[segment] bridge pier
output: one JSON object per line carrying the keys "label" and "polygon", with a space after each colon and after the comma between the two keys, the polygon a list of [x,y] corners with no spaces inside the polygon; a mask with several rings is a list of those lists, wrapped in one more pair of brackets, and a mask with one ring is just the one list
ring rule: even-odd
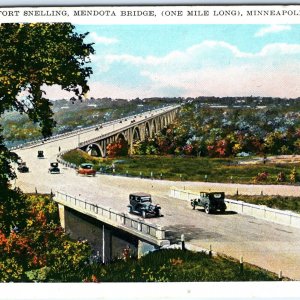
{"label": "bridge pier", "polygon": [[106,228],[106,227],[103,223],[102,228],[102,263],[104,264],[108,262],[113,258],[112,255],[112,234],[110,229]]}
{"label": "bridge pier", "polygon": [[123,250],[126,248],[130,248],[130,254],[133,258],[137,256],[138,250],[139,239],[129,234],[93,218],[89,217],[59,203],[59,214],[61,225],[67,234],[69,234],[72,239],[77,240],[87,240],[91,246],[92,252],[100,255],[102,263],[107,263],[112,260],[117,258],[121,258],[123,254]]}

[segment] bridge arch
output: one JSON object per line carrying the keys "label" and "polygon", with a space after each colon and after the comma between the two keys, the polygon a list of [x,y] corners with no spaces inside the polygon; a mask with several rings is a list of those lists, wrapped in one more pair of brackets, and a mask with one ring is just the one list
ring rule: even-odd
{"label": "bridge arch", "polygon": [[126,136],[124,132],[119,132],[121,133],[118,133],[115,139],[115,141],[120,141],[120,140],[124,141],[128,141],[127,140]]}
{"label": "bridge arch", "polygon": [[89,145],[86,148],[86,152],[90,154],[92,156],[103,157],[105,156],[105,152],[103,148],[98,144],[97,143],[93,143]]}
{"label": "bridge arch", "polygon": [[132,133],[132,142],[136,141],[134,140],[139,140],[141,139],[141,135],[139,127],[137,127],[137,126],[133,128]]}

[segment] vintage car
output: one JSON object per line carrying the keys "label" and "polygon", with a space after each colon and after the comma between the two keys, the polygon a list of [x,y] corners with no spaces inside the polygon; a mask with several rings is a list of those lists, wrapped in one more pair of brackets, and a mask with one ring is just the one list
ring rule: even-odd
{"label": "vintage car", "polygon": [[96,170],[94,169],[94,165],[90,163],[82,163],[77,170],[77,174],[88,175],[90,175],[95,176],[96,174]]}
{"label": "vintage car", "polygon": [[22,161],[21,157],[16,153],[15,152],[11,152],[10,155],[13,161],[17,163],[19,165]]}
{"label": "vintage car", "polygon": [[40,151],[39,149],[37,157],[40,158],[44,158],[44,153],[41,149]]}
{"label": "vintage car", "polygon": [[20,162],[18,165],[18,166],[17,170],[22,173],[25,173],[29,172],[29,169],[25,162]]}
{"label": "vintage car", "polygon": [[50,164],[50,168],[48,170],[49,173],[54,174],[59,174],[60,172],[60,168],[58,166],[58,162],[53,162],[51,163]]}
{"label": "vintage car", "polygon": [[226,208],[227,208],[224,199],[225,201],[225,193],[223,192],[200,192],[200,197],[196,199],[192,199],[191,202],[191,206],[192,206],[194,210],[196,206],[200,206],[204,208],[205,213],[210,214],[208,213],[214,212],[218,210],[221,212],[225,212]]}
{"label": "vintage car", "polygon": [[160,212],[161,208],[159,204],[156,204],[156,205],[152,203],[151,195],[150,194],[142,193],[133,193],[129,195],[129,200],[130,204],[127,206],[128,208],[129,213],[133,213],[140,214],[144,219],[148,216],[153,216],[157,217],[162,216]]}

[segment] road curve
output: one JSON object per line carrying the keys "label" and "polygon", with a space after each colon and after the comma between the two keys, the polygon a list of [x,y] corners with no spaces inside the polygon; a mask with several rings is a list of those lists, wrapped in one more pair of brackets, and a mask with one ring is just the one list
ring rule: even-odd
{"label": "road curve", "polygon": [[[140,191],[152,193],[155,202],[161,204],[164,217],[156,219],[146,219],[147,223],[155,223],[166,228],[168,237],[173,241],[177,241],[181,234],[185,234],[186,240],[191,246],[208,248],[212,245],[213,250],[224,253],[238,259],[243,256],[244,260],[275,272],[282,270],[284,276],[300,280],[300,233],[299,229],[268,222],[230,212],[223,214],[207,215],[200,210],[193,211],[187,202],[168,197],[170,186],[184,187],[197,190],[201,189],[224,190],[229,189],[236,190],[236,185],[187,182],[174,182],[162,180],[156,180],[100,175],[93,177],[84,177],[76,174],[73,169],[61,167],[61,174],[48,174],[49,163],[55,161],[60,147],[62,151],[74,148],[78,145],[78,140],[83,141],[109,132],[127,124],[116,122],[97,131],[82,132],[78,135],[71,136],[16,151],[28,165],[30,173],[18,173],[18,179],[13,183],[26,192],[32,192],[37,191],[43,193],[58,191],[125,213],[128,202],[128,193]],[[37,159],[37,150],[43,150],[45,154],[45,159]],[[267,186],[259,186],[260,189],[275,191]],[[300,194],[299,189],[287,192]],[[252,186],[244,185],[238,187],[248,189]],[[279,192],[283,191],[282,187],[276,186]],[[286,187],[284,191],[291,189],[294,187]],[[144,118],[145,113],[139,118]]]}

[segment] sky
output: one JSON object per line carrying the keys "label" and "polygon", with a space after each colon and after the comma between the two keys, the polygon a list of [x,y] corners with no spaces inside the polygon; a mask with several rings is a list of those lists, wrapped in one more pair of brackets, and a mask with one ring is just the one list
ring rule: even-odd
{"label": "sky", "polygon": [[[87,96],[98,98],[106,97],[127,99],[157,97],[237,96],[267,96],[287,98],[295,98],[300,96],[300,25],[286,25],[282,24],[274,25],[211,25],[196,24],[188,25],[76,25],[76,32],[90,32],[85,42],[93,42],[96,53],[91,57],[92,61],[93,75],[89,78],[90,91]],[[58,88],[54,88],[48,95],[51,99],[58,97],[67,97],[67,93],[61,93]]]}

